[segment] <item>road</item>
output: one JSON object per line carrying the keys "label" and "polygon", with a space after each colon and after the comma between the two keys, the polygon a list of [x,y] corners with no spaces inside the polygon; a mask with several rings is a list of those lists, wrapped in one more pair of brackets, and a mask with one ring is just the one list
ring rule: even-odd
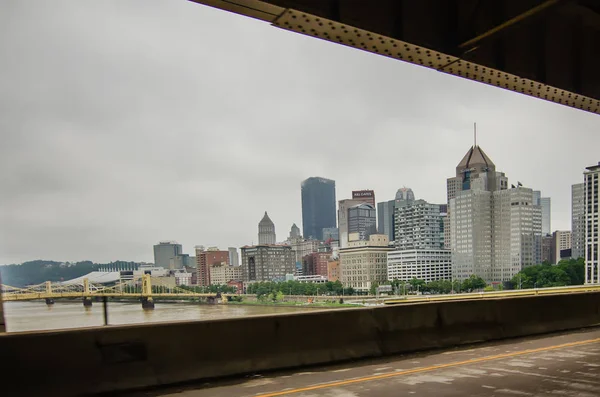
{"label": "road", "polygon": [[269,397],[282,396],[305,397],[326,396],[330,397],[452,396],[569,396],[588,397],[600,395],[600,327],[575,332],[532,338],[517,339],[462,347],[449,350],[431,352],[322,367],[250,376],[237,380],[222,381],[126,394],[131,397],[229,397],[238,396]]}

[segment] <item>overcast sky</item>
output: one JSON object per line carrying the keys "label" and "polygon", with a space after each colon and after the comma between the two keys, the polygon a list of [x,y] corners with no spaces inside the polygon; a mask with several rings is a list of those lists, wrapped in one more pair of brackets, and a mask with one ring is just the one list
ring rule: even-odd
{"label": "overcast sky", "polygon": [[161,240],[178,240],[191,255],[194,245],[237,247],[257,241],[257,225],[266,210],[275,223],[278,240],[285,240],[294,221],[301,228],[300,181],[316,175],[336,180],[337,199],[349,198],[353,189],[375,189],[377,202],[392,199],[399,186],[411,187],[418,198],[441,203],[446,201],[446,181],[472,143],[472,123],[478,122],[478,142],[512,184],[520,181],[552,198],[552,229],[570,229],[570,185],[581,181],[583,169],[600,160],[600,117],[368,53],[277,29],[266,23],[181,0],[115,0],[89,1],[3,0],[0,16],[0,238],[0,264],[37,259],[110,261],[115,260],[152,261],[152,245]]}

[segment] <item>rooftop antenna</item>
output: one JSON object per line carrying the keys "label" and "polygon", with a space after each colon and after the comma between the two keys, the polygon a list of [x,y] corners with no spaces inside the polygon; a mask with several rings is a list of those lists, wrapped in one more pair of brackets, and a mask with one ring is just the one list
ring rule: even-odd
{"label": "rooftop antenna", "polygon": [[476,122],[474,122],[474,147],[478,146],[477,145],[476,140],[477,135],[476,137],[477,134],[476,127]]}

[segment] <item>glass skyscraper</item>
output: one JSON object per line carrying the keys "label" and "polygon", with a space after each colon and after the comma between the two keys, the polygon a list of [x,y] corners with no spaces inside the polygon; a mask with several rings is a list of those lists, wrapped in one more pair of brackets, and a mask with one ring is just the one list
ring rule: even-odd
{"label": "glass skyscraper", "polygon": [[302,218],[304,238],[311,238],[319,240],[323,240],[323,228],[336,228],[336,206],[335,181],[329,179],[317,177],[311,177],[301,182]]}

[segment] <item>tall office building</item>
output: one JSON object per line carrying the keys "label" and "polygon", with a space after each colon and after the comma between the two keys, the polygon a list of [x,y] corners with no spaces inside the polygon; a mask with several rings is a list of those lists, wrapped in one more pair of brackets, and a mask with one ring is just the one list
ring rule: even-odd
{"label": "tall office building", "polygon": [[572,231],[560,231],[556,230],[552,235],[552,254],[551,263],[556,264],[562,259],[569,259],[572,255]]}
{"label": "tall office building", "polygon": [[272,221],[269,217],[266,211],[258,226],[258,241],[259,245],[276,244],[276,236],[274,223]]}
{"label": "tall office building", "polygon": [[229,264],[232,266],[239,266],[239,257],[238,253],[237,248],[233,247],[229,247],[228,249],[229,255]]}
{"label": "tall office building", "polygon": [[388,279],[393,280],[409,281],[415,278],[431,281],[443,279],[450,280],[452,276],[451,250],[444,249],[443,228],[443,220],[445,216],[445,207],[443,211],[438,204],[430,204],[423,200],[416,200],[397,200],[395,211],[395,250],[388,253],[387,263]]}
{"label": "tall office building", "polygon": [[572,235],[572,258],[585,258],[585,216],[584,193],[584,183],[580,183],[572,185],[571,207]]}
{"label": "tall office building", "polygon": [[331,240],[335,241],[339,241],[339,235],[338,228],[324,228],[323,231],[323,241]]}
{"label": "tall office building", "polygon": [[213,285],[224,285],[228,283],[233,280],[241,280],[242,276],[241,266],[233,266],[221,263],[222,264],[216,264],[211,266],[209,270],[211,283]]}
{"label": "tall office building", "polygon": [[311,177],[301,182],[302,220],[304,237],[313,239],[322,240],[322,232],[323,228],[327,228],[336,227],[336,204],[335,181],[329,179],[317,177]]}
{"label": "tall office building", "polygon": [[379,234],[383,234],[387,235],[390,241],[394,241],[395,230],[394,229],[394,216],[395,200],[390,200],[385,202],[379,202],[377,206],[378,230]]}
{"label": "tall office building", "polygon": [[546,235],[550,234],[552,229],[551,226],[551,197],[542,197],[540,200],[541,211],[542,217],[542,235]]}
{"label": "tall office building", "polygon": [[534,205],[538,205],[541,206],[542,216],[542,235],[547,236],[552,234],[551,221],[551,197],[541,197],[541,191],[534,191]]}
{"label": "tall office building", "polygon": [[220,250],[216,247],[210,247],[206,250],[204,246],[195,246],[196,258],[196,280],[198,286],[208,286],[212,284],[210,276],[211,267],[215,265],[230,265],[230,252]]}
{"label": "tall office building", "polygon": [[441,224],[443,220],[440,209],[440,205],[427,203],[425,200],[416,200],[414,201],[401,201],[397,203],[395,210],[395,230],[396,239],[394,245],[397,250],[422,249],[443,249],[442,229]]}
{"label": "tall office building", "polygon": [[281,281],[285,280],[287,275],[292,275],[296,272],[295,255],[290,246],[286,245],[258,245],[254,246],[246,246],[241,248],[242,266],[242,279],[246,282]]}
{"label": "tall office building", "polygon": [[349,236],[348,213],[349,208],[361,204],[365,203],[365,201],[361,199],[346,199],[338,201],[338,233],[340,245],[341,248],[345,248],[348,246]]}
{"label": "tall office building", "polygon": [[372,234],[366,240],[360,239],[357,233],[350,234],[350,240],[347,248],[340,249],[339,254],[339,278],[343,285],[350,287],[362,292],[368,292],[374,282],[381,283],[387,279],[387,255],[390,250],[387,235]]}
{"label": "tall office building", "polygon": [[350,207],[348,210],[348,231],[349,235],[357,232],[361,239],[368,239],[369,235],[377,233],[376,226],[376,211],[373,205],[363,203]]}
{"label": "tall office building", "polygon": [[300,231],[300,230],[294,222],[290,230],[289,239],[295,239],[300,238],[302,237]]}
{"label": "tall office building", "polygon": [[398,200],[405,201],[413,201],[415,200],[415,196],[413,191],[409,188],[404,187],[399,189],[398,189],[395,196],[395,200],[398,201]]}
{"label": "tall office building", "polygon": [[390,241],[395,241],[395,208],[401,203],[410,202],[416,200],[412,189],[404,187],[397,190],[394,200],[378,203],[377,209],[378,223],[378,233],[387,235]]}
{"label": "tall office building", "polygon": [[366,203],[369,204],[374,207],[376,206],[375,199],[375,194],[373,190],[360,190],[356,191],[352,191],[352,199],[359,200],[361,200]]}
{"label": "tall office building", "polygon": [[520,183],[507,190],[508,180],[504,174],[496,171],[494,164],[479,146],[472,146],[456,169],[456,177],[447,179],[449,209],[448,210],[450,245],[452,253],[453,278],[464,279],[473,274],[480,276],[489,282],[497,282],[508,281],[525,266],[540,263],[542,254],[542,214],[540,205],[534,205],[534,194],[532,189],[524,188]]}
{"label": "tall office building", "polygon": [[552,263],[556,263],[554,260],[554,256],[553,243],[554,239],[552,235],[548,236],[542,236],[542,255],[541,259],[542,263],[545,262]]}
{"label": "tall office building", "polygon": [[496,172],[494,164],[478,145],[474,145],[469,150],[457,166],[455,177],[447,178],[447,193],[448,215],[444,222],[444,236],[445,248],[451,249],[451,232],[450,221],[452,216],[450,206],[450,202],[459,192],[471,190],[473,187],[479,190],[492,191],[506,189],[508,182],[503,173]]}
{"label": "tall office building", "polygon": [[600,218],[598,208],[599,192],[598,177],[600,173],[600,161],[597,165],[586,167],[584,174],[584,200],[585,222],[585,251],[584,249],[586,267],[585,272],[585,284],[596,284],[600,283],[600,261],[599,257],[600,249],[600,241],[598,237],[598,231]]}
{"label": "tall office building", "polygon": [[154,246],[154,265],[160,267],[169,268],[171,260],[172,259],[182,255],[182,246],[176,242],[172,241],[163,241]]}

